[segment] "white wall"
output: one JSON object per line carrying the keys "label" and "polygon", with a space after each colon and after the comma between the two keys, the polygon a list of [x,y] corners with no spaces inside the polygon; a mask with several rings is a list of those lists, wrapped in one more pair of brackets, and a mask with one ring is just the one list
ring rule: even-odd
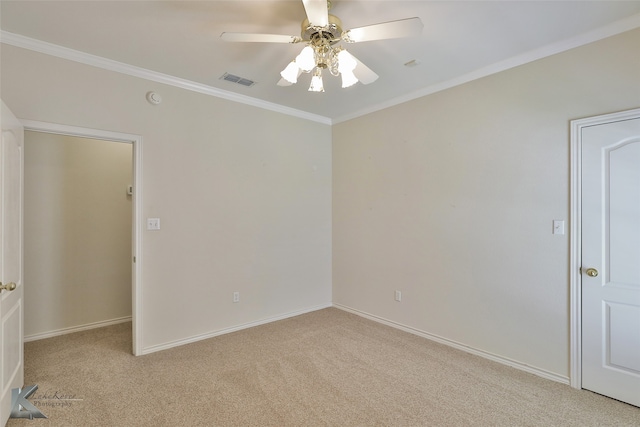
{"label": "white wall", "polygon": [[127,144],[27,131],[25,135],[24,174],[24,259],[25,297],[24,333],[26,338],[51,334],[65,329],[131,317],[131,263],[132,199],[125,189],[132,183],[132,145]]}
{"label": "white wall", "polygon": [[[333,303],[411,327],[567,379],[569,370],[569,235],[552,235],[552,219],[565,220],[569,231],[569,120],[638,107],[640,102],[640,31],[636,30],[334,126],[333,131]],[[394,290],[402,291],[402,302],[394,302]],[[423,66],[428,73],[428,60]]]}
{"label": "white wall", "polygon": [[[18,48],[3,45],[1,67],[2,98],[19,118],[139,135],[143,137],[143,188],[142,217],[161,217],[162,231],[143,231],[142,261],[142,339],[143,351],[166,344],[254,322],[329,305],[331,301],[331,131],[329,126],[107,71]],[[163,103],[154,107],[146,101],[145,94],[153,89],[163,97]],[[240,291],[242,302],[234,304],[231,298],[234,291]]]}

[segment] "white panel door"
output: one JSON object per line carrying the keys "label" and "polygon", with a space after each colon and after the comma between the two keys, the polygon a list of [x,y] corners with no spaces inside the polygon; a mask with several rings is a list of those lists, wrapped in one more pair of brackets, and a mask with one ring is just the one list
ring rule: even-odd
{"label": "white panel door", "polygon": [[587,127],[582,129],[582,298],[582,387],[640,407],[640,116]]}
{"label": "white panel door", "polygon": [[23,328],[22,237],[22,205],[23,129],[20,123],[6,106],[3,101],[0,119],[2,133],[0,141],[0,281],[2,282],[0,294],[0,413],[0,425],[5,425],[9,417],[11,409],[12,389],[22,387],[24,371],[23,358]]}

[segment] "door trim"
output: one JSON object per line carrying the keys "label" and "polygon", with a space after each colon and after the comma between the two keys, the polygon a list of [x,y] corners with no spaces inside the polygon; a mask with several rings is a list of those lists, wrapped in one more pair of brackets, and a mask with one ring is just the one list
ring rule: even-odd
{"label": "door trim", "polygon": [[571,166],[571,196],[570,220],[571,224],[570,233],[570,372],[570,384],[573,388],[582,389],[582,312],[581,307],[582,295],[581,291],[582,283],[582,278],[580,273],[582,253],[581,249],[582,245],[581,238],[582,206],[581,202],[582,184],[581,160],[582,156],[582,128],[626,120],[640,117],[640,108],[630,110],[575,120],[571,120],[571,152],[570,156]]}
{"label": "door trim", "polygon": [[141,319],[143,319],[142,310],[142,267],[143,263],[142,250],[142,196],[143,192],[142,167],[142,136],[117,132],[108,131],[58,124],[20,119],[25,131],[33,131],[86,138],[128,143],[132,144],[133,158],[133,183],[134,191],[132,197],[133,201],[132,242],[132,255],[135,259],[132,270],[132,336],[133,346],[132,351],[134,355],[142,355],[142,330]]}

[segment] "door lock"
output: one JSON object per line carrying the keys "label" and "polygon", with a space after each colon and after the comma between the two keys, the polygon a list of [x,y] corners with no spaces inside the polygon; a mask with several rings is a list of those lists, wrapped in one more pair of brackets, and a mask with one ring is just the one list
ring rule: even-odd
{"label": "door lock", "polygon": [[591,277],[597,277],[599,273],[597,269],[592,268],[588,268],[586,271],[586,274]]}
{"label": "door lock", "polygon": [[3,285],[0,281],[0,292],[3,290],[12,291],[16,289],[16,284],[12,282],[8,283],[9,284]]}

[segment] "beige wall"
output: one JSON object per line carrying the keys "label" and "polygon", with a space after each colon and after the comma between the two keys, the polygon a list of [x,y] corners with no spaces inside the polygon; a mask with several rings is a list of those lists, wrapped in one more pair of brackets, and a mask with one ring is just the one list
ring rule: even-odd
{"label": "beige wall", "polygon": [[[329,126],[104,70],[10,46],[3,45],[1,67],[2,98],[19,118],[132,134],[142,135],[142,218],[157,217],[161,219],[162,231],[147,231],[143,224],[141,257],[143,264],[140,280],[143,312],[141,320],[143,351],[246,324],[328,305],[331,301],[331,131]],[[163,102],[155,107],[144,98],[152,89],[161,94]],[[241,302],[233,304],[233,291],[240,291]]]}
{"label": "beige wall", "polygon": [[[569,231],[569,120],[640,107],[640,31],[636,30],[334,126],[333,133],[333,302],[398,323],[565,378],[569,371],[569,235],[552,235],[552,219],[565,220]],[[394,290],[402,290],[403,302],[394,302]]]}
{"label": "beige wall", "polygon": [[[20,118],[143,135],[143,217],[161,217],[163,230],[143,233],[143,344],[146,348],[333,302],[408,326],[565,378],[569,372],[568,236],[551,235],[552,219],[569,220],[569,120],[640,106],[640,31],[633,31],[332,127],[178,89],[7,46],[2,50],[2,97]],[[143,97],[151,89],[160,92],[165,102],[154,108]],[[240,290],[242,303],[232,304],[231,292]],[[403,302],[394,302],[394,289],[403,291]]]}
{"label": "beige wall", "polygon": [[24,244],[25,286],[25,337],[44,335],[93,323],[110,321],[131,316],[131,245],[132,215],[131,196],[127,195],[126,189],[132,182],[132,148],[130,144],[109,142],[27,131],[25,135]]}

